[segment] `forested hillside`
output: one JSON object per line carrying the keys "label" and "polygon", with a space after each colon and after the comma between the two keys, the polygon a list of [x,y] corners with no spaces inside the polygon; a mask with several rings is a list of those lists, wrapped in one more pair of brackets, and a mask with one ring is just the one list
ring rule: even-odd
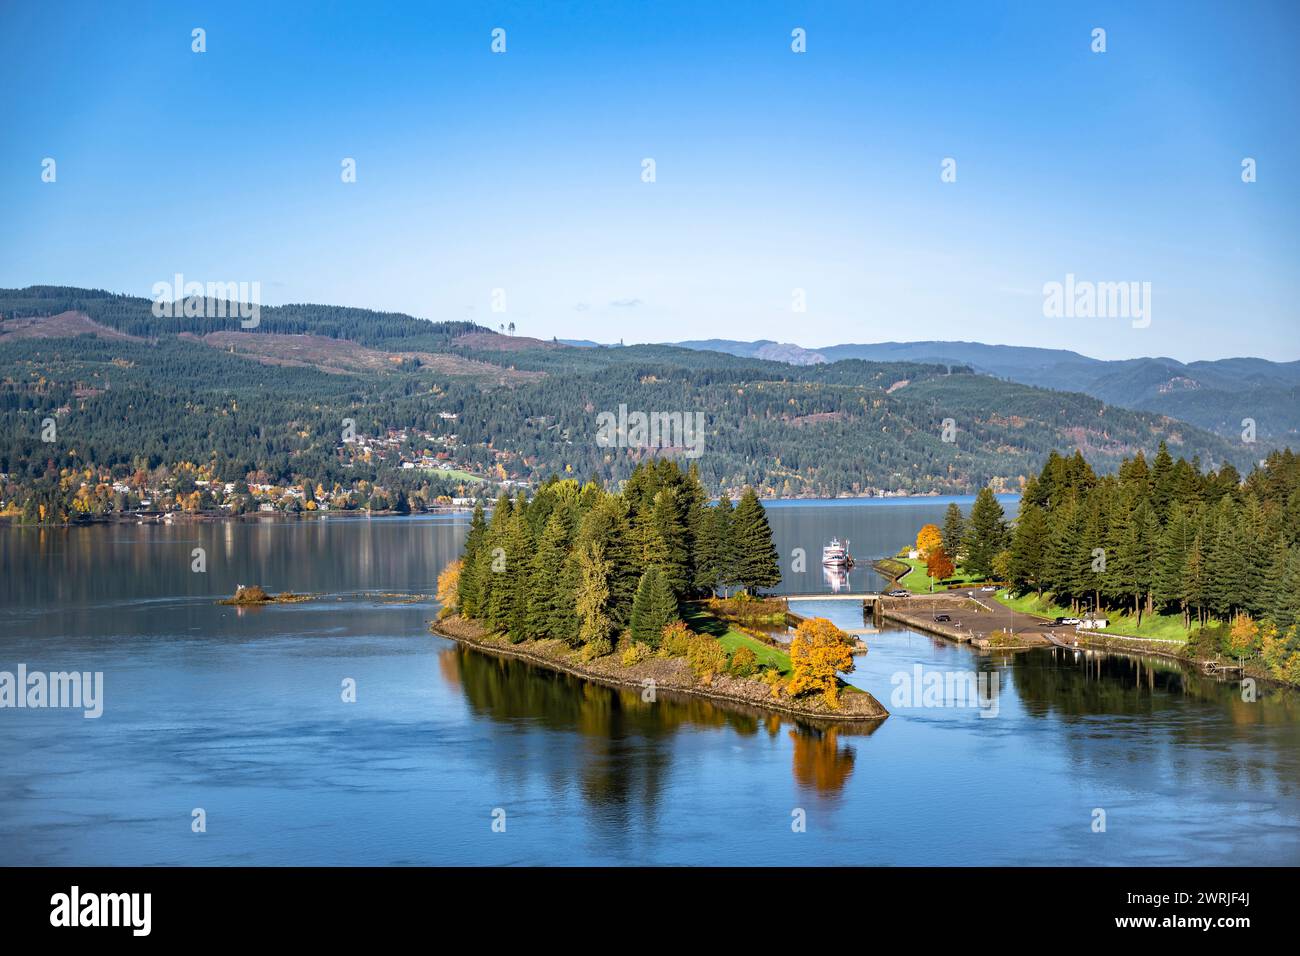
{"label": "forested hillside", "polygon": [[[598,415],[626,410],[703,416],[694,465],[711,495],[752,485],[764,496],[817,496],[968,491],[989,484],[1014,491],[1053,447],[1081,448],[1102,472],[1160,441],[1206,467],[1228,461],[1245,471],[1252,464],[1252,449],[1173,420],[1108,407],[1094,398],[1016,385],[949,365],[852,360],[804,366],[663,346],[581,348],[505,335],[463,322],[432,322],[399,314],[326,306],[262,307],[258,327],[246,330],[233,318],[157,318],[148,299],[77,289],[37,287],[0,291],[0,462],[4,509],[69,519],[138,507],[166,492],[164,508],[175,505],[174,469],[202,469],[199,491],[184,491],[188,508],[351,507],[409,502],[417,507],[451,496],[492,494],[501,482],[535,483],[554,473],[618,483],[649,455],[684,453],[684,448],[609,447],[596,441]],[[238,500],[246,489],[216,490],[233,482],[265,485],[263,500]]]}

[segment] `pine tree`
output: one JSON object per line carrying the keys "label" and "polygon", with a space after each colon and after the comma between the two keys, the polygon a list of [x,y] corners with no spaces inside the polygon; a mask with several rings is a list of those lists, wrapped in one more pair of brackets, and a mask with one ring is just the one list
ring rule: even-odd
{"label": "pine tree", "polygon": [[503,490],[494,508],[475,571],[480,587],[480,615],[491,631],[504,631],[508,627],[512,596],[507,575],[508,567],[507,543],[508,529],[513,513],[513,503]]}
{"label": "pine tree", "polygon": [[1175,472],[1173,460],[1169,453],[1165,442],[1161,441],[1155,458],[1152,465],[1151,478],[1151,503],[1159,520],[1162,524],[1167,522],[1171,507],[1175,501]]}
{"label": "pine tree", "polygon": [[529,607],[531,593],[531,574],[534,546],[525,506],[522,502],[517,504],[509,526],[506,548],[507,566],[503,584],[508,608],[506,623],[507,634],[512,642],[517,643],[531,638]]}
{"label": "pine tree", "polygon": [[481,590],[479,585],[477,559],[487,532],[487,528],[482,503],[478,502],[475,507],[464,547],[461,578],[459,584],[459,604],[461,615],[473,619],[479,615],[479,597]]}
{"label": "pine tree", "polygon": [[726,569],[727,564],[726,557],[730,552],[730,531],[731,509],[729,499],[724,495],[719,505],[704,509],[696,536],[695,570],[693,583],[696,590],[713,594],[722,586],[727,576]]}
{"label": "pine tree", "polygon": [[642,542],[642,561],[644,566],[657,566],[674,593],[684,595],[690,583],[690,566],[687,544],[686,525],[676,492],[666,487],[656,493],[652,503],[640,520],[640,535]]}
{"label": "pine tree", "polygon": [[1280,632],[1287,632],[1300,623],[1300,547],[1291,547],[1287,553],[1277,600],[1271,614],[1271,618]]}
{"label": "pine tree", "polygon": [[960,507],[955,503],[950,503],[947,507],[941,534],[943,549],[955,563],[959,563],[959,554],[965,535],[965,522]]}
{"label": "pine tree", "polygon": [[980,490],[972,509],[965,541],[966,558],[963,565],[968,572],[986,578],[994,574],[993,562],[996,555],[1006,547],[1007,536],[1003,509],[990,488],[985,487]]}
{"label": "pine tree", "polygon": [[562,509],[553,509],[540,537],[531,562],[527,622],[528,632],[535,638],[554,635],[552,630],[559,604],[563,569],[569,546],[569,530]]}
{"label": "pine tree", "polygon": [[752,487],[747,487],[734,514],[732,539],[735,545],[737,571],[736,580],[751,593],[761,587],[777,586],[781,579],[777,552],[773,542],[773,535],[763,507]]}
{"label": "pine tree", "polygon": [[1069,603],[1072,609],[1076,608],[1083,589],[1078,570],[1078,558],[1083,549],[1082,513],[1073,497],[1069,497],[1049,514],[1050,537],[1047,556],[1048,578],[1044,589],[1054,594],[1058,603]]}
{"label": "pine tree", "polygon": [[1167,523],[1158,539],[1154,561],[1153,587],[1155,604],[1160,608],[1177,606],[1183,614],[1185,627],[1188,621],[1186,594],[1184,590],[1184,573],[1187,554],[1191,546],[1191,527],[1186,510],[1181,503],[1174,502],[1170,507]]}
{"label": "pine tree", "polygon": [[610,591],[608,610],[615,627],[621,629],[627,625],[633,598],[640,574],[645,565],[640,559],[628,515],[628,504],[622,496],[601,493],[583,519],[576,537],[577,547],[598,546],[609,567],[607,583]]}
{"label": "pine tree", "polygon": [[679,610],[677,600],[665,577],[656,566],[651,566],[641,577],[632,607],[630,626],[631,635],[634,640],[658,647],[663,628],[679,618]]}
{"label": "pine tree", "polygon": [[1192,548],[1188,551],[1184,565],[1182,590],[1189,609],[1196,609],[1198,625],[1205,624],[1205,613],[1208,600],[1206,589],[1206,573],[1203,541],[1199,531],[1193,539]]}
{"label": "pine tree", "polygon": [[1049,542],[1047,520],[1042,508],[1030,502],[1024,506],[1017,520],[1011,544],[1011,582],[1020,592],[1034,588],[1041,596],[1046,567]]}

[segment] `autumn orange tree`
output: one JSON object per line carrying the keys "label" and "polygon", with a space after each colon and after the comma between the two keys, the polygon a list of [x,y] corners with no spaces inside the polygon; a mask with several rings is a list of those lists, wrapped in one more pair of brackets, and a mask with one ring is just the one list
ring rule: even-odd
{"label": "autumn orange tree", "polygon": [[851,638],[825,618],[813,618],[801,622],[796,629],[790,648],[792,675],[788,685],[788,694],[793,697],[811,691],[821,691],[827,704],[837,709],[839,702],[839,684],[837,676],[838,672],[851,672],[854,668]]}
{"label": "autumn orange tree", "polygon": [[942,581],[955,573],[955,567],[953,562],[941,545],[929,552],[926,559],[927,573],[936,582]]}
{"label": "autumn orange tree", "polygon": [[924,556],[928,555],[935,550],[942,547],[942,532],[935,524],[926,524],[918,531],[916,542],[916,549]]}

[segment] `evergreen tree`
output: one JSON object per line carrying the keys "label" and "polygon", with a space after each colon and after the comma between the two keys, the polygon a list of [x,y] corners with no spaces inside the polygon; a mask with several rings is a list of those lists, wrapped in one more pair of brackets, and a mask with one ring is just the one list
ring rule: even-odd
{"label": "evergreen tree", "polygon": [[616,628],[621,629],[626,627],[634,594],[644,563],[639,555],[629,519],[627,501],[621,496],[601,493],[583,519],[577,537],[577,546],[595,546],[600,548],[603,558],[608,564],[608,585],[610,593],[607,609]]}
{"label": "evergreen tree", "polygon": [[734,513],[732,538],[736,556],[736,581],[752,593],[760,587],[773,587],[781,581],[777,552],[773,542],[772,532],[763,507],[752,487],[747,487]]}
{"label": "evergreen tree", "polygon": [[1199,531],[1193,539],[1192,547],[1188,552],[1184,564],[1182,589],[1189,611],[1195,609],[1198,624],[1204,625],[1207,602],[1206,573],[1203,541]]}
{"label": "evergreen tree", "polygon": [[729,498],[724,494],[717,506],[705,508],[699,524],[696,541],[694,588],[713,595],[729,578],[731,543],[730,539],[732,510]]}
{"label": "evergreen tree", "polygon": [[1181,503],[1175,502],[1170,506],[1167,524],[1159,536],[1154,561],[1153,587],[1155,604],[1161,608],[1176,606],[1184,614],[1185,627],[1187,620],[1187,596],[1184,590],[1185,562],[1192,543],[1192,526],[1185,509]]}
{"label": "evergreen tree", "polygon": [[479,599],[480,591],[477,559],[487,532],[487,527],[483,508],[481,502],[476,504],[464,547],[462,567],[458,591],[460,612],[464,617],[473,618],[479,615]]}
{"label": "evergreen tree", "polygon": [[996,555],[1006,547],[1007,535],[1003,509],[989,487],[983,487],[978,494],[972,510],[965,540],[966,555],[964,565],[968,572],[986,578],[993,576],[994,572],[993,562]]}
{"label": "evergreen tree", "polygon": [[630,630],[633,639],[658,648],[663,628],[680,617],[677,600],[666,578],[655,565],[645,571],[640,580],[631,611]]}
{"label": "evergreen tree", "polygon": [[955,503],[950,503],[947,507],[941,533],[943,550],[955,563],[959,563],[959,553],[962,546],[965,534],[965,522],[960,507]]}
{"label": "evergreen tree", "polygon": [[491,631],[504,631],[508,626],[512,595],[507,577],[508,565],[507,543],[508,529],[513,513],[513,505],[508,495],[503,490],[495,505],[475,571],[480,588],[480,615]]}
{"label": "evergreen tree", "polygon": [[550,516],[540,536],[531,562],[527,626],[528,632],[535,638],[553,635],[553,629],[560,603],[563,569],[569,546],[569,531],[562,509],[552,509]]}
{"label": "evergreen tree", "polygon": [[1010,576],[1012,584],[1020,591],[1036,590],[1041,596],[1047,564],[1049,541],[1047,520],[1042,508],[1035,504],[1029,503],[1024,505],[1017,520],[1012,538]]}
{"label": "evergreen tree", "polygon": [[1151,503],[1160,522],[1167,522],[1171,506],[1176,501],[1175,474],[1174,463],[1165,442],[1161,441],[1155,458],[1152,465],[1151,480]]}
{"label": "evergreen tree", "polygon": [[506,546],[507,564],[502,583],[502,591],[507,608],[506,630],[511,641],[517,643],[531,638],[529,605],[532,592],[531,581],[531,572],[534,553],[534,545],[526,513],[526,507],[521,498],[509,523]]}
{"label": "evergreen tree", "polygon": [[1300,548],[1291,547],[1287,553],[1276,604],[1270,614],[1271,619],[1280,632],[1287,632],[1300,623]]}
{"label": "evergreen tree", "polygon": [[657,491],[651,504],[641,517],[642,562],[644,566],[656,566],[676,595],[684,595],[690,583],[690,564],[687,546],[687,532],[685,518],[681,510],[677,493],[669,487]]}

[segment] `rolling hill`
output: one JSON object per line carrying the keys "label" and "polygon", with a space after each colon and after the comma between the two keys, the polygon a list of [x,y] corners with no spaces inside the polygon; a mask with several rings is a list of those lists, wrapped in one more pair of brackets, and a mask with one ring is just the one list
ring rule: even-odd
{"label": "rolling hill", "polygon": [[1257,358],[1234,358],[1186,363],[1164,357],[1101,361],[1071,351],[965,342],[925,342],[834,345],[813,350],[763,341],[706,340],[680,343],[683,347],[714,350],[740,356],[752,356],[763,350],[774,359],[781,351],[790,357],[779,359],[801,365],[856,359],[870,361],[957,364],[991,376],[1032,386],[1088,394],[1111,405],[1165,415],[1195,424],[1230,440],[1241,440],[1244,418],[1255,421],[1257,440],[1266,448],[1300,444],[1300,361],[1280,363]]}
{"label": "rolling hill", "polygon": [[[929,357],[919,345],[805,364],[773,360],[765,347],[743,354],[666,345],[594,348],[508,335],[462,322],[434,322],[397,313],[303,304],[261,308],[260,325],[246,331],[230,318],[156,318],[147,299],[71,287],[0,290],[0,464],[10,501],[34,483],[62,481],[78,469],[107,469],[114,474],[200,462],[227,481],[253,474],[284,482],[336,483],[379,482],[396,487],[434,482],[442,493],[465,492],[466,481],[399,468],[396,460],[361,456],[339,436],[348,420],[359,434],[404,442],[416,456],[433,448],[456,475],[535,482],[553,473],[621,481],[652,450],[604,446],[596,441],[597,417],[621,409],[704,416],[701,454],[693,462],[714,492],[753,485],[769,497],[964,492],[989,484],[1010,489],[1039,468],[1049,449],[1081,449],[1103,472],[1137,451],[1153,452],[1163,440],[1174,454],[1247,469],[1261,452],[1160,414],[1120,408],[1083,393],[1044,389],[977,372],[990,347],[977,347],[966,365],[942,348]],[[1242,366],[1218,374],[1270,376],[1271,369]],[[57,441],[42,441],[41,423],[57,420]]]}

